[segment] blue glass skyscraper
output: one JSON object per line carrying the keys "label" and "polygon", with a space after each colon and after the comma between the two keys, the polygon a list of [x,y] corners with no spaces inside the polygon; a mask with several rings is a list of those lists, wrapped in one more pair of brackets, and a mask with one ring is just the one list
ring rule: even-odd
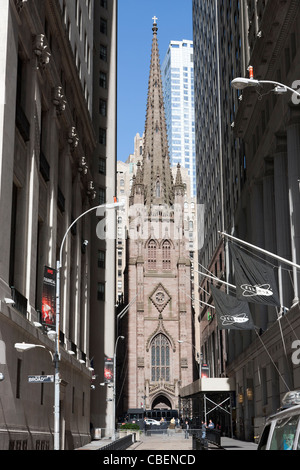
{"label": "blue glass skyscraper", "polygon": [[189,170],[189,174],[191,178],[191,197],[195,196],[196,192],[195,151],[195,130],[194,107],[194,75],[193,52],[193,42],[190,40],[175,41],[171,40],[167,52],[162,65],[162,78],[166,119],[168,137],[170,160],[172,165],[177,165],[178,163]]}

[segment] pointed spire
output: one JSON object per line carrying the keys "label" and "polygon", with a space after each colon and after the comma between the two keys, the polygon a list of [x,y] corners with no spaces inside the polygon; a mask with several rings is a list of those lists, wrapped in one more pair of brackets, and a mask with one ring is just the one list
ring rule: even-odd
{"label": "pointed spire", "polygon": [[183,184],[181,172],[180,167],[181,169],[181,167],[179,162],[177,165],[177,171],[176,175],[175,186],[183,186]]}
{"label": "pointed spire", "polygon": [[163,99],[163,93],[161,76],[159,52],[157,36],[157,19],[154,15],[153,20],[153,33],[148,92],[144,140],[143,171],[143,182],[148,191],[145,191],[145,204],[149,205],[154,204],[162,204],[173,205],[173,183],[170,165],[168,147],[167,132]]}
{"label": "pointed spire", "polygon": [[135,177],[135,183],[138,184],[143,184],[143,177],[142,175],[141,164],[139,160],[137,163],[137,169]]}
{"label": "pointed spire", "polygon": [[175,182],[174,187],[175,200],[178,196],[184,196],[185,191],[185,187],[183,183],[181,172],[181,167],[179,163],[177,165],[177,170]]}

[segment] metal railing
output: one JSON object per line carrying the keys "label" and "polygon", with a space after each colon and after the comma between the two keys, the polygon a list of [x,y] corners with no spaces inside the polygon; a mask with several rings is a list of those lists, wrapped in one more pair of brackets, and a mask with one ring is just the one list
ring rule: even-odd
{"label": "metal railing", "polygon": [[193,440],[193,450],[208,450],[209,444],[212,444],[218,447],[221,447],[221,432],[218,430],[214,429],[206,430],[206,435],[204,439],[202,436],[202,431],[198,429],[192,429],[191,432]]}
{"label": "metal railing", "polygon": [[101,447],[97,450],[103,451],[104,450],[122,450],[126,449],[131,446],[135,442],[136,438],[136,434],[132,433],[122,438],[118,439],[115,440],[105,446]]}

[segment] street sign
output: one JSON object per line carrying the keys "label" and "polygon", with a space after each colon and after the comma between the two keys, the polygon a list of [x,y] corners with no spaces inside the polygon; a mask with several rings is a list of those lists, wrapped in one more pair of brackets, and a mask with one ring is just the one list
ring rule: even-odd
{"label": "street sign", "polygon": [[54,376],[52,375],[32,375],[28,376],[28,382],[31,383],[53,383],[54,381]]}

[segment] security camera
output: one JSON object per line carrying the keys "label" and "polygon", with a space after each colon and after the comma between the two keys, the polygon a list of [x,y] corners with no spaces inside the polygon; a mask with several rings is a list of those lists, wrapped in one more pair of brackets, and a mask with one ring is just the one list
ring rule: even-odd
{"label": "security camera", "polygon": [[89,242],[87,241],[89,240],[83,240],[82,244],[83,242],[83,245],[87,246]]}
{"label": "security camera", "polygon": [[3,381],[4,379],[4,374],[0,372],[0,381]]}

